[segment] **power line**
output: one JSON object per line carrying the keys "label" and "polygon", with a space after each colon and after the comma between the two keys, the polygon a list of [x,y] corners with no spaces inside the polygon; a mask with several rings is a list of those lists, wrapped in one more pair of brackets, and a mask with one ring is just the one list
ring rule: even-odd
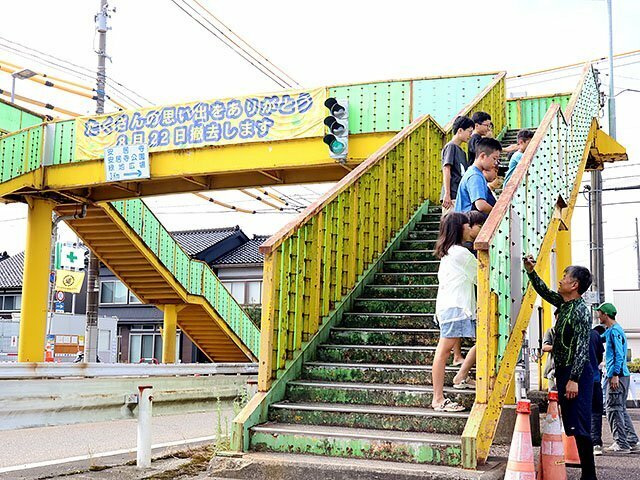
{"label": "power line", "polygon": [[301,86],[299,82],[290,75],[274,64],[266,57],[260,52],[256,49],[248,42],[241,37],[236,33],[222,21],[218,18],[209,10],[197,0],[193,0],[195,4],[196,4],[210,16],[216,21],[230,32],[234,36],[238,39],[245,45],[263,59],[270,65],[289,79],[294,85]]}
{"label": "power line", "polygon": [[[72,72],[75,76],[80,78],[94,80],[94,72],[90,69],[69,61],[27,46],[0,36],[0,40],[7,42],[11,45],[0,42],[0,48],[10,51],[24,58],[31,58],[42,63],[53,66],[63,71]],[[110,84],[114,83],[141,99],[150,104],[154,103],[138,93],[127,87],[120,82],[111,77],[107,77]],[[139,105],[139,103],[116,87],[109,85],[113,90],[132,103]],[[25,53],[11,44],[15,45],[27,51]],[[66,65],[59,64],[61,62]]]}
{"label": "power line", "polygon": [[[194,7],[182,0],[184,4],[197,14],[215,30],[218,34],[189,12],[176,0],[171,0],[173,4],[179,8],[192,19],[215,37],[222,42],[239,56],[249,63],[257,70],[282,88],[292,88],[292,85],[283,79],[266,66],[264,66],[261,62],[231,39],[221,31],[210,21],[197,11]],[[244,55],[237,50],[229,43],[219,36],[221,35],[239,48],[244,52]]]}

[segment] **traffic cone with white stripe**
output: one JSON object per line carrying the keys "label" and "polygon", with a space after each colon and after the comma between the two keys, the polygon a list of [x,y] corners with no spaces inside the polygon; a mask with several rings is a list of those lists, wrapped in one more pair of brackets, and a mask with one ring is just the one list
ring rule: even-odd
{"label": "traffic cone with white stripe", "polygon": [[547,413],[542,426],[543,433],[540,453],[539,480],[567,480],[567,475],[564,457],[564,451],[562,426],[558,411],[558,393],[555,391],[551,391],[548,396],[549,402]]}
{"label": "traffic cone with white stripe", "polygon": [[530,400],[525,399],[518,401],[517,407],[517,416],[506,470],[504,480],[536,480],[532,441],[530,423]]}

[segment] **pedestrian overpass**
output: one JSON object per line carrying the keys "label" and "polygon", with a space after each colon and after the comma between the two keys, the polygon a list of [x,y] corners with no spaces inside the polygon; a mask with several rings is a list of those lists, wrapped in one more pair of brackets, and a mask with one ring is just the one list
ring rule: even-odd
{"label": "pedestrian overpass", "polygon": [[[233,448],[355,456],[474,467],[486,460],[502,407],[507,396],[535,297],[519,262],[524,252],[533,253],[548,281],[552,249],[560,271],[570,263],[570,224],[583,172],[626,157],[625,150],[598,127],[601,99],[597,70],[587,64],[573,93],[506,100],[505,72],[374,82],[167,106],[36,125],[0,137],[0,195],[4,201],[29,204],[27,240],[19,347],[19,362],[43,361],[52,213],[59,215],[140,300],[164,310],[164,362],[171,362],[176,325],[214,362],[259,360],[259,392],[234,421]],[[429,384],[406,368],[387,375],[371,375],[389,366],[369,352],[387,347],[392,328],[375,328],[374,322],[388,317],[426,321],[404,333],[433,338],[433,312],[414,308],[435,296],[428,283],[395,285],[392,289],[371,283],[379,278],[428,279],[437,263],[428,256],[432,233],[418,230],[438,224],[435,212],[441,185],[440,150],[450,137],[453,118],[481,110],[490,113],[499,139],[509,130],[536,128],[536,134],[478,238],[478,336],[477,387],[470,400],[471,413],[453,420],[419,410],[401,413],[402,418],[426,418],[427,423],[386,425],[363,390],[393,388],[382,417],[393,418],[403,403],[395,397],[402,385]],[[259,328],[227,292],[208,265],[188,257],[143,201],[145,196],[269,185],[297,184],[336,180],[335,186],[261,246],[265,257],[262,321]],[[332,159],[323,140],[324,100],[329,97],[349,99],[349,155],[344,163]],[[103,156],[106,146],[148,143],[149,178],[113,177]],[[338,377],[319,377],[323,382],[303,386],[298,380],[312,378],[313,359],[332,357],[326,341],[347,334],[349,351],[335,354],[336,358],[367,350],[353,364],[368,362],[365,370],[333,365]],[[305,397],[307,416],[294,412],[294,417],[317,427],[316,433],[283,428],[283,399],[291,402],[296,389],[332,390],[339,396]],[[422,269],[419,274],[384,270],[393,262]],[[415,437],[406,433],[421,428],[450,437]],[[429,346],[419,352],[403,363],[428,361]],[[348,431],[349,425],[378,432],[369,437]],[[397,254],[404,241],[412,245],[404,260]],[[349,317],[359,329],[340,328]],[[358,395],[350,385],[359,371]],[[345,403],[365,404],[345,413]],[[401,349],[402,356],[417,351],[415,346]],[[428,398],[428,386],[413,398]],[[388,438],[387,430],[406,430]],[[364,334],[369,345],[356,345]]]}

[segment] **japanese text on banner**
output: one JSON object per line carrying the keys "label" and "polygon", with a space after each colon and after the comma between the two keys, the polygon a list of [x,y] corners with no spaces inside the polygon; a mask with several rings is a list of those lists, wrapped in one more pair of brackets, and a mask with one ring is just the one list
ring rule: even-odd
{"label": "japanese text on banner", "polygon": [[121,112],[95,117],[85,117],[76,119],[76,160],[103,158],[105,148],[117,145],[148,143],[150,152],[190,148],[197,146],[218,145],[264,141],[274,141],[319,136],[323,136],[324,101],[327,95],[326,89],[319,89],[215,100]]}

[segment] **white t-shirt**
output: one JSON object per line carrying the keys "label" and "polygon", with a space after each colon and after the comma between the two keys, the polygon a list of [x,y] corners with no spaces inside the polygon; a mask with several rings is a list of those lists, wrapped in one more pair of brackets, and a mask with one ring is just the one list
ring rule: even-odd
{"label": "white t-shirt", "polygon": [[473,254],[466,248],[455,244],[441,260],[438,272],[438,278],[439,284],[436,302],[436,315],[440,323],[445,323],[465,318],[476,319],[476,295],[474,286],[477,282],[477,261]]}

